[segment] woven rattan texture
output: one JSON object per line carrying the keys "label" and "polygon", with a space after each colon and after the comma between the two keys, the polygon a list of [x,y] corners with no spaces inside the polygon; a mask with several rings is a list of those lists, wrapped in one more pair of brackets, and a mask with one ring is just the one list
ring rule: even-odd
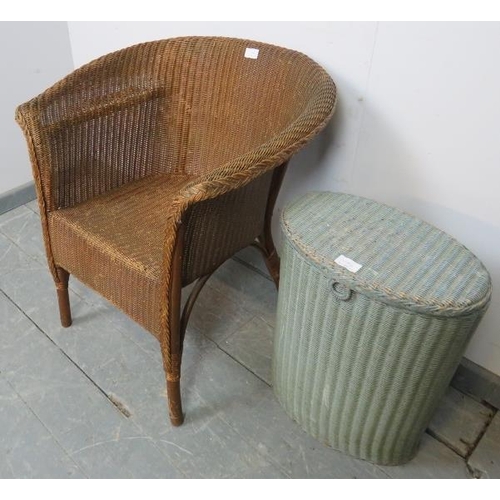
{"label": "woven rattan texture", "polygon": [[[487,308],[489,297],[489,277],[475,257],[445,235],[437,230],[423,230],[415,219],[382,205],[357,197],[325,193],[307,195],[284,210],[282,221],[285,238],[282,259],[273,362],[273,382],[275,393],[288,414],[313,436],[339,450],[376,463],[393,465],[405,463],[415,455],[420,438],[461,359],[467,344]],[[433,306],[422,308],[429,300],[424,287],[412,277],[416,260],[405,239],[423,237],[424,242],[413,240],[411,246],[418,256],[422,248],[427,252],[433,252],[437,236],[456,251],[450,253],[443,249],[433,260],[432,266],[440,271],[438,275],[422,275],[421,280],[430,279],[429,296],[434,300],[439,285],[435,281],[448,276],[446,268],[454,263],[448,259],[450,254],[468,262],[474,273],[461,275],[464,280],[477,280],[486,286],[471,285],[476,300],[474,309],[454,288],[461,289],[467,298],[468,284],[459,285],[456,278],[448,284],[454,306],[463,305],[462,313],[456,309],[451,316],[445,308],[440,315]],[[365,266],[380,270],[380,274],[366,273],[360,282],[345,278],[330,257],[340,251],[352,256]],[[398,276],[410,275],[408,279],[423,291],[418,295],[419,307],[403,304],[397,296],[387,295],[397,283],[389,271],[391,258]],[[387,239],[380,233],[380,225],[387,225]],[[370,263],[367,256],[372,256],[379,268]],[[393,246],[406,256],[402,261]],[[372,231],[384,242],[373,238]],[[398,230],[406,236],[399,239]],[[430,231],[435,236],[427,240]],[[370,275],[374,284],[367,283]]]}
{"label": "woven rattan texture", "polygon": [[[361,197],[340,193],[317,192],[308,194],[289,207],[282,217],[283,227],[290,241],[313,262],[351,288],[387,302],[422,313],[451,316],[468,314],[488,303],[491,293],[491,281],[488,273],[482,264],[467,248],[445,233],[417,218],[383,204]],[[334,262],[339,255],[345,255],[363,266],[358,272],[353,273]]]}
{"label": "woven rattan texture", "polygon": [[[49,214],[49,228],[54,259],[60,266],[106,297],[110,301],[120,307],[136,321],[158,336],[160,328],[158,315],[163,245],[163,235],[172,201],[182,187],[191,180],[191,176],[160,174],[129,183],[120,189],[116,189],[86,201],[74,207],[55,211]],[[119,270],[115,269],[117,260],[120,264]]]}
{"label": "woven rattan texture", "polygon": [[244,186],[224,194],[214,199],[205,200],[194,205],[188,209],[185,217],[187,230],[185,237],[185,251],[183,261],[183,284],[187,285],[197,278],[213,271],[237,251],[249,245],[262,231],[268,195],[272,176],[272,172],[267,172]]}
{"label": "woven rattan texture", "polygon": [[[17,108],[16,117],[26,136],[36,184],[49,266],[57,286],[63,290],[61,267],[91,286],[159,337],[168,381],[179,382],[181,348],[178,341],[176,311],[178,282],[175,248],[184,248],[182,267],[184,285],[216,267],[223,260],[262,234],[270,184],[270,171],[282,165],[326,126],[334,111],[337,91],[329,75],[316,63],[302,53],[254,41],[214,37],[188,37],[144,43],[109,54],[83,66],[35,98]],[[244,57],[247,46],[260,50],[256,60]],[[169,386],[178,399],[178,386]]]}

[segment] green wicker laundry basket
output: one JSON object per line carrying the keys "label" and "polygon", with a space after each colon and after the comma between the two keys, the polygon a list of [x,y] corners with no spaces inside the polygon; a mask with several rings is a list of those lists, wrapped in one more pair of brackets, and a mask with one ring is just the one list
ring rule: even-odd
{"label": "green wicker laundry basket", "polygon": [[467,344],[488,306],[491,293],[491,282],[487,271],[473,254],[450,236],[418,219],[388,206],[356,196],[323,192],[308,194],[285,209],[281,219],[284,236],[273,363],[273,381],[275,393],[287,413],[311,435],[338,450],[380,464],[402,464],[415,456],[420,438],[462,357]]}

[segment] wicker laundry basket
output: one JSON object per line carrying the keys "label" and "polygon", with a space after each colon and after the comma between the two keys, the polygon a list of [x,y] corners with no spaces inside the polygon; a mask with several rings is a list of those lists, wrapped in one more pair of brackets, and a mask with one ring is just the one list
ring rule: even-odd
{"label": "wicker laundry basket", "polygon": [[334,448],[354,456],[380,464],[395,465],[405,463],[415,455],[420,438],[462,357],[467,344],[487,308],[491,293],[491,284],[488,272],[473,254],[450,236],[418,219],[388,206],[356,196],[323,192],[308,194],[284,209],[281,220],[284,239],[273,363],[273,380],[275,393],[288,414],[311,435]]}

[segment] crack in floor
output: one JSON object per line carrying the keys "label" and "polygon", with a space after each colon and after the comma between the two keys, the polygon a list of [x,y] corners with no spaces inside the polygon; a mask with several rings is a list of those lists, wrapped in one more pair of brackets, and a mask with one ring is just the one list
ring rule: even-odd
{"label": "crack in floor", "polygon": [[466,462],[466,466],[467,470],[470,475],[472,479],[482,479],[484,476],[484,472],[471,466],[470,464]]}

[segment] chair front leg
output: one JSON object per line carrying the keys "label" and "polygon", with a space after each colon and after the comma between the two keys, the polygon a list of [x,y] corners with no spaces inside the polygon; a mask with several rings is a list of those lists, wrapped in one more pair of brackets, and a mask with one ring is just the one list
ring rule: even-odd
{"label": "chair front leg", "polygon": [[61,323],[63,327],[67,327],[71,326],[72,322],[71,311],[69,297],[68,287],[69,277],[69,273],[61,267],[56,268],[58,279],[60,280],[56,284],[57,293],[60,316]]}
{"label": "chair front leg", "polygon": [[[181,361],[182,353],[180,323],[180,299],[177,305],[171,303],[170,316],[170,328],[171,338],[170,359],[170,366],[165,368],[166,372],[167,392],[169,410],[169,414],[172,425],[179,426],[183,423],[184,419],[182,408],[182,403],[180,387],[181,371]],[[176,291],[172,290],[172,295],[177,295]],[[180,289],[178,296],[180,297]]]}
{"label": "chair front leg", "polygon": [[182,405],[180,386],[181,370],[182,346],[181,324],[180,317],[182,280],[181,282],[182,263],[183,241],[183,226],[181,225],[177,235],[176,242],[171,269],[171,281],[170,292],[168,297],[169,305],[169,315],[168,319],[169,329],[169,342],[162,342],[162,349],[163,359],[166,376],[168,404],[171,423],[175,426],[180,426],[184,420]]}
{"label": "chair front leg", "polygon": [[167,380],[167,391],[169,406],[169,414],[172,425],[177,427],[183,424],[184,418],[182,407],[182,403],[180,389],[180,378],[177,380]]}

